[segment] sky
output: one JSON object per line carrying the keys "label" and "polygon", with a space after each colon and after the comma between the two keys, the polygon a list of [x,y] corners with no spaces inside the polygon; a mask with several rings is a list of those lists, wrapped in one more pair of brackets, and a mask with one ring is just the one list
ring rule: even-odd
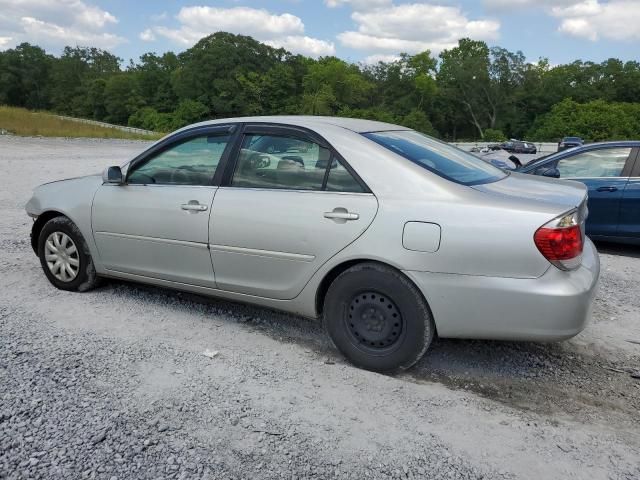
{"label": "sky", "polygon": [[599,62],[611,57],[627,60],[640,60],[640,0],[263,0],[178,0],[174,1],[118,0],[0,0],[0,50],[11,48],[22,42],[36,44],[57,56],[65,45],[94,46],[108,50],[128,62],[146,52],[184,51],[204,36],[220,30],[251,36],[270,45],[313,57],[334,55],[352,62],[374,63],[379,60],[392,60],[401,52],[413,54],[429,49],[434,55],[454,46],[459,38],[467,37],[516,51],[521,50],[530,62],[546,57],[552,65],[580,59]]}

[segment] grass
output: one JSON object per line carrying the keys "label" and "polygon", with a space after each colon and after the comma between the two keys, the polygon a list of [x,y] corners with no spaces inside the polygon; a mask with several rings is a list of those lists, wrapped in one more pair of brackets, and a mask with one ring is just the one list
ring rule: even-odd
{"label": "grass", "polygon": [[81,137],[98,138],[154,140],[160,138],[163,134],[148,135],[124,131],[119,129],[100,126],[62,119],[52,114],[44,112],[34,112],[21,108],[0,106],[0,130],[6,130],[12,134],[22,136],[67,137]]}

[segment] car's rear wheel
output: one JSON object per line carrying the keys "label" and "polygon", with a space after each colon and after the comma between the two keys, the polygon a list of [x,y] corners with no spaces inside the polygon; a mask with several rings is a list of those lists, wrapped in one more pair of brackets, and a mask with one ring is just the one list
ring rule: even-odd
{"label": "car's rear wheel", "polygon": [[324,323],[329,335],[338,349],[355,365],[371,370],[385,372],[408,369],[421,358],[431,343],[436,328],[430,310],[420,291],[401,273],[389,267],[372,262],[355,265],[338,276],[329,287],[324,303]]}
{"label": "car's rear wheel", "polygon": [[95,287],[98,283],[98,279],[88,247],[82,235],[76,225],[68,217],[60,216],[50,220],[43,226],[38,239],[38,253],[43,270],[50,282],[59,289],[73,291],[85,291]]}

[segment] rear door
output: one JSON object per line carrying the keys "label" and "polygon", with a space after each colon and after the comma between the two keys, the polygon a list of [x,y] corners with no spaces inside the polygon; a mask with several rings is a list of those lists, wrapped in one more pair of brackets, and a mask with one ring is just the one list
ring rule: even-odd
{"label": "rear door", "polygon": [[246,125],[240,143],[230,162],[223,183],[215,197],[210,227],[210,248],[218,289],[278,299],[290,299],[296,297],[320,266],[360,236],[370,225],[377,211],[377,200],[357,175],[335,151],[313,132],[291,127],[260,125]]}
{"label": "rear door", "polygon": [[640,149],[635,147],[635,161],[621,201],[620,209],[618,235],[622,237],[640,238]]}
{"label": "rear door", "polygon": [[628,178],[634,158],[631,154],[636,152],[630,147],[605,147],[585,151],[572,155],[567,156],[557,161],[556,167],[560,174],[560,178],[579,181],[585,184],[589,190],[589,198],[588,202],[589,214],[587,221],[587,234],[595,236],[617,236],[621,201],[628,182]]}

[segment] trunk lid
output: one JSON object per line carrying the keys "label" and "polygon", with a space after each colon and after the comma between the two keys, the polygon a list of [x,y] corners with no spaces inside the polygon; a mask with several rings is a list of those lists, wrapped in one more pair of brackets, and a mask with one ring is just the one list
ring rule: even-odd
{"label": "trunk lid", "polygon": [[512,172],[504,179],[491,183],[476,185],[471,188],[485,193],[518,199],[533,200],[566,207],[566,210],[584,206],[588,190],[584,184],[580,183]]}

